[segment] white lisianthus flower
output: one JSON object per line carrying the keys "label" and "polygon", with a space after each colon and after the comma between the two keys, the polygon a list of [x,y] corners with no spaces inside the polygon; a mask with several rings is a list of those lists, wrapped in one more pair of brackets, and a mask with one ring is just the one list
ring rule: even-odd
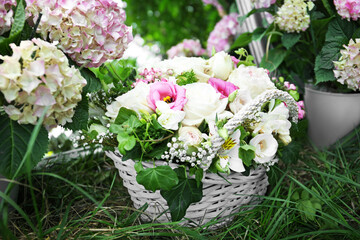
{"label": "white lisianthus flower", "polygon": [[110,117],[113,122],[116,118],[121,107],[123,107],[136,111],[140,116],[140,110],[143,110],[153,114],[153,110],[149,107],[147,102],[147,98],[146,98],[149,93],[150,86],[148,84],[141,82],[139,82],[136,86],[135,88],[124,94],[116,98],[115,101],[106,107],[107,111],[105,114],[106,116]]}
{"label": "white lisianthus flower", "polygon": [[176,110],[171,109],[169,105],[166,102],[162,101],[157,101],[156,104],[157,109],[156,109],[160,114],[160,115],[157,120],[161,126],[163,126],[165,129],[176,130],[179,128],[179,123],[183,120],[185,116],[185,112],[184,111]]}
{"label": "white lisianthus flower", "polygon": [[231,58],[231,56],[223,51],[217,53],[212,57],[208,60],[209,70],[212,77],[224,80],[227,80],[230,74],[234,69],[234,64]]}
{"label": "white lisianthus flower", "polygon": [[163,72],[167,72],[169,69],[173,71],[175,75],[179,75],[183,73],[183,72],[187,72],[193,70],[199,82],[207,82],[208,80],[211,76],[205,73],[207,67],[206,62],[206,60],[200,57],[175,57],[172,59],[170,59],[159,62],[153,64],[153,66],[147,66],[148,70],[152,67],[162,71]]}
{"label": "white lisianthus flower", "polygon": [[204,119],[208,122],[214,121],[217,115],[224,113],[226,107],[228,102],[227,98],[220,99],[221,94],[216,92],[216,91],[211,85],[204,83],[194,83],[183,86],[186,90],[186,97],[188,100],[183,109],[186,114],[184,119],[182,123],[187,126],[199,126]]}
{"label": "white lisianthus flower", "polygon": [[178,139],[184,143],[185,145],[192,146],[197,146],[202,142],[203,138],[202,134],[198,128],[189,126],[183,126],[179,129],[178,133],[179,135]]}
{"label": "white lisianthus flower", "polygon": [[274,158],[276,154],[278,147],[278,143],[272,134],[266,133],[264,134],[260,134],[256,135],[253,139],[250,140],[249,144],[255,147],[256,148],[254,161],[257,163],[261,164],[265,164],[272,161]]}
{"label": "white lisianthus flower", "polygon": [[220,161],[220,165],[225,171],[228,167],[232,170],[236,172],[244,172],[245,170],[242,159],[239,158],[240,138],[241,134],[240,130],[236,130],[224,143],[221,147],[218,154],[219,156]]}
{"label": "white lisianthus flower", "polygon": [[229,102],[229,107],[232,113],[234,113],[234,114],[238,112],[247,104],[252,101],[251,95],[250,95],[249,91],[241,89],[237,90],[237,91],[235,99],[230,103]]}
{"label": "white lisianthus flower", "polygon": [[276,106],[273,110],[268,113],[261,113],[261,122],[255,125],[253,133],[263,133],[276,134],[283,143],[287,145],[291,142],[290,132],[291,124],[288,120],[289,115],[289,111],[287,107],[286,107],[284,103],[279,104],[281,105]]}
{"label": "white lisianthus flower", "polygon": [[240,88],[238,89],[247,90],[250,94],[251,98],[254,98],[263,92],[270,89],[276,89],[275,85],[270,79],[268,75],[268,70],[254,66],[249,66],[241,65],[231,73],[229,77],[228,81]]}

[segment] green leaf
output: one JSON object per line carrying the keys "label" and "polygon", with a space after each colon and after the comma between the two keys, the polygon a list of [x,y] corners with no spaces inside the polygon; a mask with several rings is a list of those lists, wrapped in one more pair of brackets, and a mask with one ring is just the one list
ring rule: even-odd
{"label": "green leaf", "polygon": [[118,114],[116,120],[115,118],[115,123],[117,124],[121,124],[128,120],[130,117],[130,116],[134,115],[132,116],[137,116],[137,113],[135,111],[128,109],[124,107],[121,107]]}
{"label": "green leaf", "polygon": [[136,163],[135,161],[134,168],[137,173],[138,173],[144,170],[143,166],[141,161],[137,161]]}
{"label": "green leaf", "polygon": [[178,221],[182,219],[185,215],[187,210],[191,203],[199,202],[202,198],[203,194],[202,193],[202,183],[198,186],[196,180],[186,178],[186,173],[184,168],[175,169],[179,179],[179,183],[170,190],[163,190],[160,192],[162,196],[167,202],[170,210],[172,221]]}
{"label": "green leaf", "polygon": [[245,47],[253,40],[252,37],[253,36],[252,33],[248,32],[244,32],[246,33],[243,33],[235,40],[230,49],[234,49],[242,47]]}
{"label": "green leaf", "polygon": [[240,130],[241,134],[240,132],[240,138],[239,140],[241,141],[245,139],[249,134],[250,136],[250,133],[246,131],[244,127],[241,125],[240,126],[236,128],[236,129]]}
{"label": "green leaf", "polygon": [[149,152],[146,153],[146,156],[150,158],[160,159],[162,155],[163,155],[166,150],[168,150],[167,143],[167,141],[165,141],[160,144],[156,144],[158,145],[153,146],[153,150]]}
{"label": "green leaf", "polygon": [[145,189],[150,190],[154,192],[157,190],[169,190],[171,189],[178,184],[179,180],[176,173],[175,172],[170,166],[164,165],[162,166],[158,166],[154,168],[148,168],[144,170],[137,174],[136,178],[137,182],[145,187]]}
{"label": "green leaf", "polygon": [[81,75],[86,79],[87,83],[87,85],[83,88],[83,92],[87,93],[90,92],[95,92],[100,90],[101,89],[101,85],[100,81],[95,75],[92,71],[87,68],[82,68],[80,71]]}
{"label": "green leaf", "polygon": [[70,129],[74,131],[80,130],[87,129],[87,125],[89,116],[89,110],[88,99],[84,91],[82,94],[82,100],[79,102],[74,110],[75,112],[73,117],[72,118],[72,122],[70,122],[66,123],[64,127]]}
{"label": "green leaf", "polygon": [[130,150],[128,152],[127,150],[125,155],[123,155],[122,160],[123,161],[130,160],[128,159],[135,160],[141,160],[142,158],[142,151],[141,147],[139,143],[138,143]]}
{"label": "green leaf", "polygon": [[239,152],[239,158],[242,159],[243,163],[247,166],[251,166],[251,163],[252,161],[255,157],[255,152],[256,148],[255,147],[251,145],[246,144],[241,146],[240,145]]}
{"label": "green leaf", "polygon": [[[29,124],[25,125],[21,125],[16,122],[11,120],[7,115],[0,115],[0,160],[0,174],[6,176],[7,178],[11,178],[13,174],[17,171],[18,167],[22,160],[25,154],[27,149],[27,145],[30,139],[34,126]],[[31,154],[31,158],[30,167],[34,167],[40,161],[47,150],[48,144],[48,133],[43,126],[40,130],[34,146],[34,150]],[[25,166],[19,174],[26,172]]]}
{"label": "green leaf", "polygon": [[252,36],[252,40],[255,41],[260,40],[265,36],[268,31],[266,28],[264,28],[260,27],[262,28],[257,28],[253,31]]}
{"label": "green leaf", "polygon": [[274,48],[276,49],[271,49],[268,53],[268,55],[264,55],[260,64],[260,67],[267,69],[271,72],[275,71],[278,67],[283,61],[287,54],[287,52],[285,49],[279,48]]}
{"label": "green leaf", "polygon": [[297,33],[286,33],[282,35],[282,43],[286,49],[289,49],[295,45],[300,39],[301,35]]}
{"label": "green leaf", "polygon": [[119,132],[117,136],[117,140],[119,145],[118,146],[119,149],[122,154],[123,154],[127,153],[124,151],[128,151],[135,147],[136,141],[135,137],[133,136],[128,135],[126,132]]}
{"label": "green leaf", "polygon": [[197,182],[197,186],[200,187],[201,182],[202,184],[203,175],[204,177],[203,173],[203,169],[201,168],[197,168],[195,172],[195,179]]}

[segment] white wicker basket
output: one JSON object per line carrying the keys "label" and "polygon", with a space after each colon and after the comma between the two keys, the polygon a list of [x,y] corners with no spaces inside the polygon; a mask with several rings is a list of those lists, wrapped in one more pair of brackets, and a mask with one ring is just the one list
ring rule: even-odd
{"label": "white wicker basket", "polygon": [[[260,196],[265,194],[268,186],[268,181],[265,169],[260,167],[251,172],[249,176],[244,176],[240,173],[225,174],[223,178],[213,173],[206,173],[203,179],[203,197],[200,202],[191,204],[187,211],[184,224],[193,225],[201,225],[206,223],[213,219],[217,219],[222,218],[211,228],[216,228],[224,225],[233,219],[232,213],[241,210],[242,205],[248,209],[262,201]],[[121,156],[118,152],[106,152],[106,155],[110,157],[114,162],[123,180],[123,184],[127,188],[136,209],[147,203],[148,207],[141,216],[141,219],[146,221],[167,222],[171,221],[171,219],[167,204],[158,191],[154,193],[147,190],[136,182],[136,172],[134,168],[134,162],[130,160],[126,161],[122,161]],[[249,120],[257,121],[257,115],[255,113],[260,110],[262,105],[266,102],[272,99],[280,99],[286,103],[290,111],[290,116],[294,122],[297,122],[297,106],[293,98],[285,92],[278,90],[268,90],[260,95],[231,118],[224,126],[230,134],[240,125]],[[212,147],[214,152],[218,151],[224,142],[223,138],[217,134],[212,137]],[[143,162],[144,167],[152,167],[153,163]]]}
{"label": "white wicker basket", "polygon": [[[227,181],[223,178],[213,173],[206,173],[203,180],[203,197],[201,201],[196,203],[191,204],[187,211],[185,218],[187,221],[183,223],[190,225],[199,225],[204,224],[215,218],[225,217],[215,226],[219,227],[227,223],[234,218],[228,215],[239,211],[240,207],[246,205],[254,205],[259,203],[260,199],[257,195],[265,195],[268,184],[268,180],[265,169],[261,167],[251,172],[250,176],[244,176],[238,173],[233,173],[229,175],[224,175]],[[142,206],[147,203],[148,207],[141,216],[142,221],[153,221],[162,223],[171,221],[170,211],[166,211],[168,208],[166,201],[161,196],[159,191],[153,192],[147,190],[141,185],[136,182],[136,172],[134,169],[134,161],[130,160],[122,161],[120,154],[117,152],[106,152],[105,154],[113,160],[123,181],[123,185],[127,188],[136,209],[138,209]],[[154,163],[143,162],[144,167],[152,167]]]}

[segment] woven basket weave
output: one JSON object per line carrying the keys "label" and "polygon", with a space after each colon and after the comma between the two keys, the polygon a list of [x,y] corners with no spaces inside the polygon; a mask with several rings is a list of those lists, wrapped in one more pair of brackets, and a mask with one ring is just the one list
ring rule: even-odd
{"label": "woven basket weave", "polygon": [[[223,178],[213,173],[206,173],[202,181],[203,185],[203,197],[201,201],[196,203],[191,204],[186,213],[184,224],[191,225],[201,225],[206,223],[213,219],[217,219],[222,218],[211,228],[216,228],[226,224],[233,219],[232,213],[239,211],[241,207],[247,205],[247,210],[262,201],[260,196],[265,194],[268,186],[268,179],[264,167],[259,167],[252,171],[249,176],[244,176],[240,173],[231,173]],[[147,190],[136,182],[136,172],[134,168],[134,160],[122,161],[121,156],[118,152],[106,152],[106,155],[113,160],[117,169],[118,169],[124,185],[127,188],[136,209],[138,209],[147,203],[148,207],[141,216],[142,220],[146,221],[167,222],[171,221],[171,219],[167,204],[158,191],[154,193]],[[255,113],[259,111],[264,103],[272,99],[280,99],[286,103],[290,111],[290,116],[294,122],[297,122],[297,106],[293,98],[285,92],[278,90],[268,90],[260,95],[237,113],[223,126],[228,130],[229,136],[240,125],[249,120],[257,121]],[[225,140],[217,134],[212,136],[212,148],[214,152],[218,151]],[[153,167],[153,163],[142,162],[145,167]],[[209,163],[203,168],[206,170]]]}
{"label": "woven basket weave", "polygon": [[[233,173],[229,175],[224,175],[227,181],[216,174],[212,173],[206,173],[203,181],[203,197],[201,201],[196,203],[191,204],[187,211],[185,218],[187,221],[183,223],[190,225],[199,225],[204,224],[215,218],[219,218],[224,217],[219,224],[214,226],[219,227],[231,221],[233,217],[228,215],[239,211],[239,208],[244,205],[256,205],[261,199],[256,195],[265,195],[268,184],[268,180],[265,169],[261,167],[251,172],[250,176],[244,176],[238,173]],[[123,181],[123,185],[127,188],[136,209],[138,209],[142,206],[147,203],[148,207],[141,216],[142,221],[153,221],[162,223],[171,221],[171,218],[166,201],[162,197],[158,191],[154,192],[148,191],[141,185],[136,182],[136,172],[134,169],[134,161],[130,160],[122,161],[120,154],[117,152],[106,152],[106,155],[113,160]],[[143,162],[144,167],[153,167],[153,163]]]}

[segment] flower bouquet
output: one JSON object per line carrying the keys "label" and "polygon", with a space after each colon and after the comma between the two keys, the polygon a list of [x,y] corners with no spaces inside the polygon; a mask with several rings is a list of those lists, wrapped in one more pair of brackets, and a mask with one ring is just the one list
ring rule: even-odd
{"label": "flower bouquet", "polygon": [[[289,118],[296,122],[298,117],[298,107],[293,97],[283,90],[279,90],[269,76],[267,70],[253,65],[245,50],[241,49],[237,52],[242,56],[247,56],[245,60],[238,60],[223,52],[218,52],[208,60],[198,57],[178,57],[158,63],[145,69],[139,74],[131,90],[119,96],[108,106],[105,115],[110,121],[108,133],[102,133],[101,143],[106,138],[116,138],[118,145],[116,152],[108,151],[107,155],[113,159],[137,209],[148,203],[149,205],[145,212],[151,219],[162,222],[171,220],[178,221],[184,217],[197,224],[205,223],[216,217],[227,216],[243,205],[254,203],[255,195],[265,195],[267,183],[266,171],[278,161],[277,154],[278,148],[291,142],[290,131],[291,124]],[[166,211],[169,206],[170,214]]]}

